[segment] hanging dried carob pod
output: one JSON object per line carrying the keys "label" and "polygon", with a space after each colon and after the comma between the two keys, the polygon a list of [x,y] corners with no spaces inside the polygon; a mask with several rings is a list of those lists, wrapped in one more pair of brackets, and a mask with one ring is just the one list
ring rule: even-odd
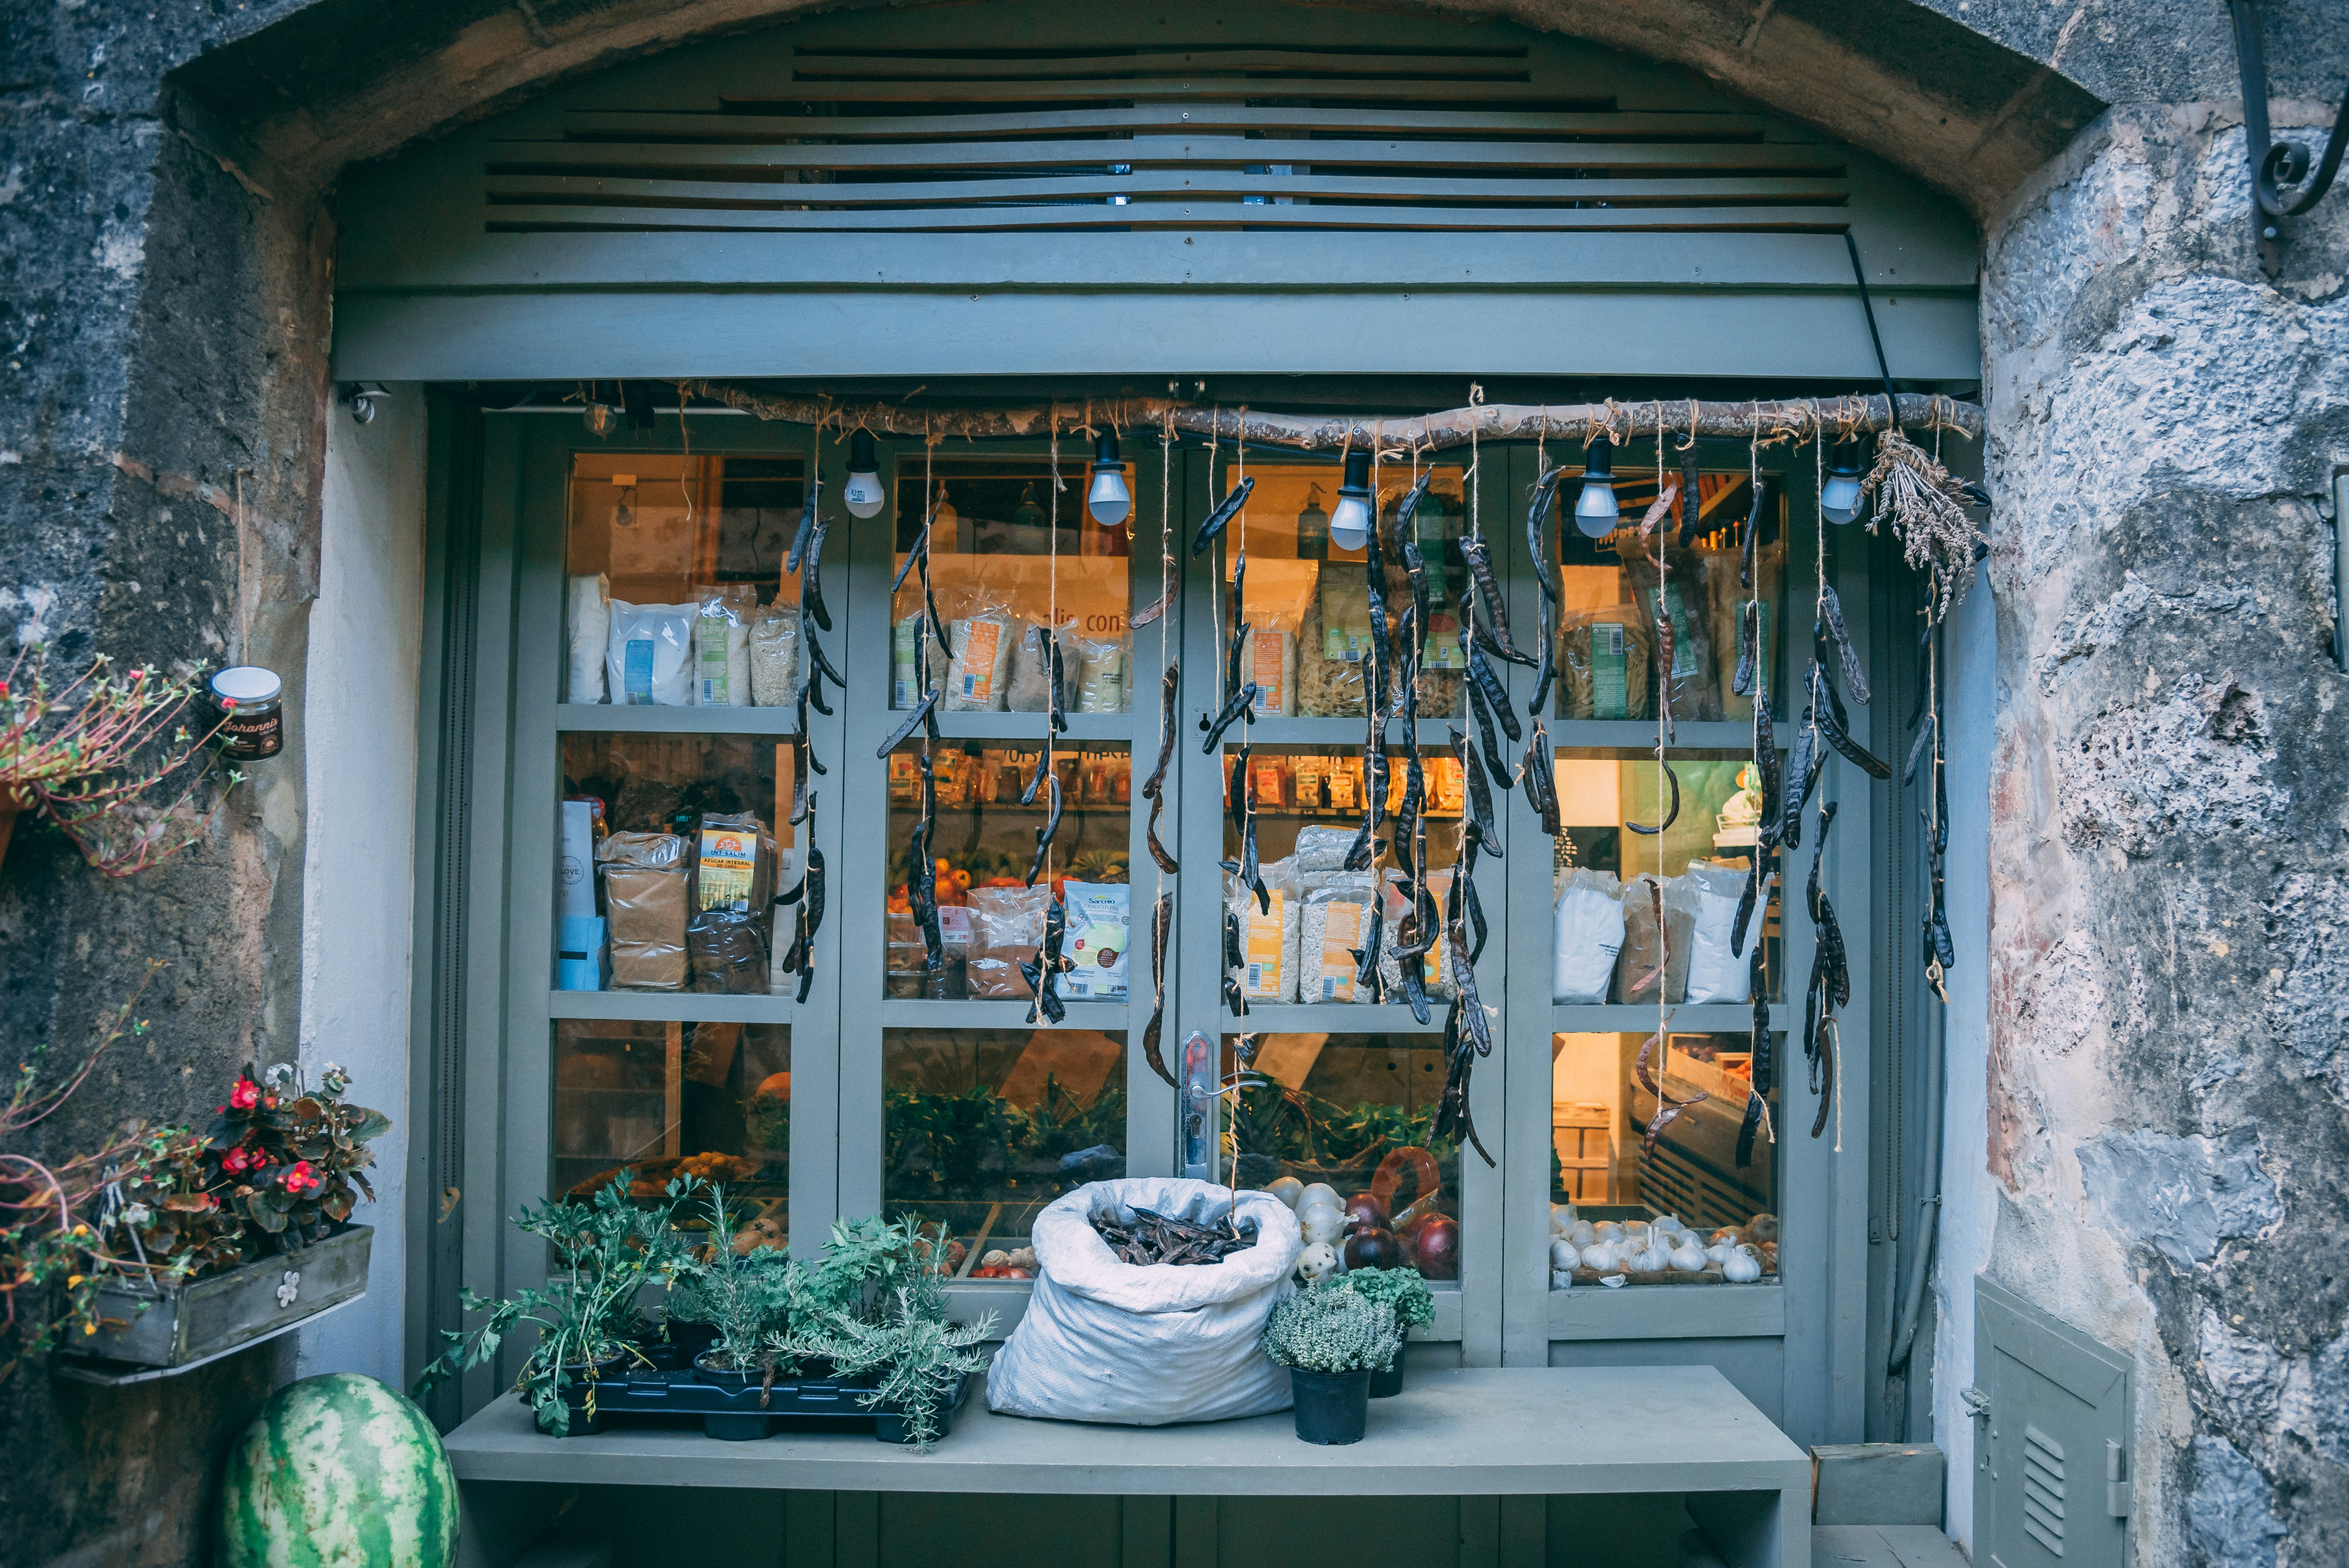
{"label": "hanging dried carob pod", "polygon": [[1495,711],[1501,729],[1512,743],[1521,741],[1523,735],[1522,727],[1506,696],[1504,685],[1485,656],[1486,651],[1480,635],[1467,639],[1464,645],[1464,652],[1471,678],[1470,684],[1478,695]]}
{"label": "hanging dried carob pod", "polygon": [[1804,1042],[1811,1090],[1818,1096],[1819,1103],[1810,1137],[1820,1138],[1828,1120],[1833,1095],[1835,1063],[1831,1037],[1836,1028],[1835,1013],[1849,1002],[1849,978],[1845,946],[1835,912],[1819,885],[1820,866],[1838,803],[1829,800],[1821,805],[1818,832],[1806,892],[1807,911],[1815,929],[1814,960],[1806,995]]}
{"label": "hanging dried carob pod", "polygon": [[1155,863],[1168,875],[1179,872],[1179,863],[1158,838],[1158,826],[1164,804],[1164,783],[1175,749],[1179,682],[1179,659],[1170,661],[1162,681],[1162,723],[1161,749],[1154,770],[1143,787],[1142,795],[1152,802],[1145,833],[1147,845]]}
{"label": "hanging dried carob pod", "polygon": [[1768,1119],[1767,1098],[1775,1086],[1775,1055],[1769,1026],[1768,985],[1762,944],[1757,941],[1749,963],[1749,994],[1752,999],[1749,1053],[1751,1085],[1737,1139],[1734,1162],[1742,1169],[1752,1164],[1756,1136]]}
{"label": "hanging dried carob pod", "polygon": [[1687,1098],[1675,1098],[1667,1087],[1667,1079],[1655,1062],[1656,1054],[1664,1045],[1669,1020],[1644,1041],[1635,1058],[1634,1071],[1637,1080],[1658,1102],[1657,1109],[1645,1127],[1644,1150],[1651,1155],[1662,1130],[1689,1109],[1712,1098],[1709,1092],[1699,1089]]}
{"label": "hanging dried carob pod", "polygon": [[1222,534],[1230,520],[1237,514],[1252,492],[1255,482],[1253,477],[1243,477],[1210,512],[1201,524],[1192,543],[1191,553],[1195,558],[1202,554]]}
{"label": "hanging dried carob pod", "polygon": [[1497,656],[1510,663],[1533,668],[1538,661],[1517,649],[1511,634],[1504,598],[1491,564],[1489,542],[1480,536],[1473,535],[1461,541],[1461,551],[1486,614],[1479,624],[1490,636]]}
{"label": "hanging dried carob pod", "polygon": [[1769,483],[1767,478],[1756,474],[1750,482],[1752,496],[1749,511],[1740,532],[1740,586],[1748,593],[1754,590],[1759,536],[1764,513],[1764,503]]}
{"label": "hanging dried carob pod", "polygon": [[1504,856],[1494,820],[1492,795],[1482,761],[1465,736],[1447,725],[1447,733],[1453,748],[1460,757],[1464,769],[1466,814],[1465,830],[1497,859]]}
{"label": "hanging dried carob pod", "polygon": [[1226,1003],[1234,1017],[1244,1017],[1247,1011],[1245,995],[1237,983],[1237,973],[1246,966],[1239,913],[1226,903],[1223,915],[1224,961],[1223,992]]}
{"label": "hanging dried carob pod", "polygon": [[1061,645],[1056,632],[1051,627],[1044,627],[1041,634],[1047,648],[1050,689],[1048,700],[1049,722],[1053,734],[1065,734],[1069,727],[1063,707],[1064,673]]}
{"label": "hanging dried carob pod", "polygon": [[926,738],[917,759],[921,794],[921,813],[909,841],[909,905],[925,941],[925,994],[930,999],[944,999],[947,988],[944,946],[936,888],[936,862],[930,852],[936,827],[936,796],[933,749]]}
{"label": "hanging dried carob pod", "polygon": [[1035,830],[1036,844],[1030,868],[1025,878],[1025,885],[1032,889],[1042,871],[1062,817],[1063,798],[1057,774],[1048,770],[1044,777],[1044,784],[1050,797],[1045,824]]}
{"label": "hanging dried carob pod", "polygon": [[875,758],[885,758],[910,738],[915,730],[931,721],[936,704],[942,694],[942,688],[933,688],[926,693],[917,706],[885,740],[876,747]]}
{"label": "hanging dried carob pod", "polygon": [[1676,772],[1668,761],[1659,763],[1670,790],[1670,803],[1663,819],[1654,826],[1628,822],[1623,825],[1630,830],[1645,835],[1660,835],[1671,828],[1676,821],[1682,807],[1682,791]]}
{"label": "hanging dried carob pod", "polygon": [[823,483],[819,470],[815,469],[812,458],[809,489],[785,562],[786,574],[798,574],[811,542],[820,511],[820,500]]}
{"label": "hanging dried carob pod", "polygon": [[1165,1007],[1166,958],[1172,928],[1174,899],[1173,892],[1163,892],[1154,903],[1152,922],[1151,954],[1154,990],[1153,1010],[1141,1039],[1146,1063],[1171,1088],[1181,1087],[1163,1059],[1162,1037]]}
{"label": "hanging dried carob pod", "polygon": [[1066,1021],[1066,1006],[1057,992],[1061,975],[1072,966],[1063,953],[1066,929],[1066,910],[1061,897],[1055,892],[1047,903],[1042,937],[1036,959],[1018,965],[1019,971],[1031,987],[1031,1008],[1026,1022],[1034,1026],[1040,1019],[1057,1025]]}
{"label": "hanging dried carob pod", "polygon": [[823,548],[828,533],[828,521],[819,516],[810,535],[802,580],[802,610],[824,631],[833,630],[833,621],[823,593],[821,573]]}
{"label": "hanging dried carob pod", "polygon": [[1521,767],[1528,801],[1537,811],[1543,834],[1555,839],[1562,830],[1560,800],[1557,793],[1553,754],[1542,720],[1536,718],[1523,755]]}
{"label": "hanging dried carob pod", "polygon": [[1677,535],[1678,547],[1684,550],[1692,547],[1702,528],[1702,496],[1696,433],[1692,429],[1686,445],[1674,448],[1682,457],[1680,494],[1681,521]]}
{"label": "hanging dried carob pod", "polygon": [[1486,774],[1505,790],[1514,788],[1515,779],[1497,744],[1495,727],[1489,706],[1474,682],[1464,685],[1477,738],[1482,747]]}
{"label": "hanging dried carob pod", "polygon": [[1561,465],[1548,469],[1537,482],[1527,513],[1526,540],[1538,593],[1539,644],[1534,690],[1528,701],[1527,715],[1537,717],[1547,710],[1557,673],[1555,661],[1557,634],[1558,590],[1547,556],[1547,534],[1560,480],[1566,470]]}
{"label": "hanging dried carob pod", "polygon": [[1871,700],[1871,691],[1861,662],[1855,651],[1846,626],[1839,597],[1832,585],[1822,585],[1819,597],[1819,618],[1832,640],[1845,683],[1854,701],[1865,705]]}
{"label": "hanging dried carob pod", "polygon": [[1464,1137],[1491,1168],[1496,1163],[1483,1144],[1473,1121],[1469,1102],[1471,1071],[1477,1054],[1463,1024],[1468,1008],[1464,996],[1454,1000],[1447,1013],[1442,1040],[1447,1066],[1446,1080],[1432,1131],[1434,1138]]}
{"label": "hanging dried carob pod", "polygon": [[1129,629],[1137,629],[1147,626],[1159,619],[1167,609],[1173,590],[1165,593],[1129,619]]}
{"label": "hanging dried carob pod", "polygon": [[1226,729],[1250,709],[1258,689],[1257,683],[1249,682],[1235,690],[1221,710],[1212,716],[1203,716],[1201,722],[1205,734],[1202,746],[1202,755],[1212,755]]}

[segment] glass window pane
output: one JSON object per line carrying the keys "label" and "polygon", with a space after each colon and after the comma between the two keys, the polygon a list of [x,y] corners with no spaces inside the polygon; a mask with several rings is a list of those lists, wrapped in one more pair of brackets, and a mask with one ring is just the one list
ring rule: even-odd
{"label": "glass window pane", "polygon": [[582,1197],[624,1176],[634,1196],[650,1200],[680,1173],[728,1183],[762,1241],[781,1247],[788,1235],[787,1202],[792,1073],[790,1030],[783,1025],[565,1019],[554,1023],[554,1190]]}
{"label": "glass window pane", "polygon": [[[1033,1261],[1014,1264],[989,1256],[1027,1247],[1033,1216],[1051,1200],[1086,1181],[1123,1175],[1126,1136],[1123,1034],[1054,1027],[1042,1030],[897,1030],[885,1038],[885,1213],[893,1220],[909,1212],[941,1227],[962,1251],[949,1253],[963,1277],[1033,1277]],[[1018,1276],[977,1274],[983,1268],[1021,1267]]]}
{"label": "glass window pane", "polygon": [[[1670,812],[1671,786],[1651,754],[1561,749],[1555,763],[1562,828],[1555,851],[1552,1000],[1561,1004],[1656,1003],[1655,893],[1661,891],[1671,952],[1664,1002],[1747,1003],[1754,935],[1737,938],[1733,918],[1755,851],[1759,800],[1747,759],[1733,753],[1677,753],[1670,761],[1680,786],[1680,814],[1661,834],[1635,833],[1629,823],[1657,824]],[[1779,892],[1774,882],[1766,903],[1748,926],[1760,933],[1767,995],[1775,996],[1782,984],[1779,956]]]}
{"label": "glass window pane", "polygon": [[558,875],[557,988],[763,993],[797,982],[772,973],[772,895],[794,876],[796,830],[789,823],[795,745],[740,737],[570,733],[563,736],[562,869]]}
{"label": "glass window pane", "polygon": [[[1045,458],[901,459],[897,466],[895,564],[903,564],[921,533],[926,480],[936,506],[930,552],[931,582],[957,654],[946,678],[945,711],[1047,711],[1050,691],[1048,662],[1038,629],[1051,624],[1055,608],[1063,631],[1062,670],[1064,712],[1129,712],[1129,540],[1125,526],[1104,527],[1085,510],[1089,464],[1072,446],[1064,445],[1060,470],[1065,489],[1054,491],[1051,462]],[[922,591],[917,573],[908,573],[895,600],[892,707],[911,708],[921,699],[915,674]],[[940,679],[935,639],[929,645],[931,684]],[[1136,479],[1131,463],[1123,471],[1129,492]]]}
{"label": "glass window pane", "polygon": [[1434,1035],[1267,1034],[1252,1037],[1253,1059],[1241,1064],[1237,1037],[1225,1038],[1226,1074],[1240,1074],[1230,1104],[1230,1124],[1237,1152],[1237,1182],[1242,1188],[1263,1188],[1282,1178],[1330,1186],[1355,1216],[1354,1234],[1336,1242],[1347,1266],[1414,1267],[1430,1280],[1457,1280],[1461,1255],[1460,1140],[1433,1138],[1433,1128],[1445,1078],[1440,1037]]}
{"label": "glass window pane", "polygon": [[[1335,464],[1247,464],[1246,474],[1257,482],[1243,517],[1235,525],[1245,538],[1249,567],[1242,608],[1252,633],[1241,676],[1266,688],[1257,705],[1259,714],[1289,717],[1346,717],[1364,714],[1361,664],[1371,634],[1365,550],[1343,550],[1330,540],[1328,512],[1335,507],[1341,471]],[[1459,645],[1459,599],[1468,582],[1459,546],[1464,516],[1462,467],[1439,465],[1428,495],[1414,512],[1414,535],[1427,564],[1431,629],[1418,692],[1423,711],[1432,717],[1456,708],[1464,655]],[[1393,509],[1413,482],[1408,467],[1386,467],[1378,480],[1387,551],[1389,624],[1409,598],[1407,580],[1392,547]],[[1223,571],[1227,591],[1238,555],[1226,548]],[[1234,483],[1238,469],[1226,466],[1223,483]],[[1227,634],[1234,620],[1227,601],[1223,613]]]}
{"label": "glass window pane", "polygon": [[[1578,480],[1565,481],[1556,514],[1559,603],[1556,717],[1578,719],[1645,718],[1654,715],[1657,674],[1652,667],[1659,593],[1674,627],[1671,709],[1675,717],[1694,720],[1750,719],[1752,698],[1736,694],[1741,619],[1749,602],[1762,605],[1761,674],[1767,690],[1782,685],[1773,655],[1780,641],[1785,553],[1782,494],[1774,489],[1765,493],[1753,588],[1742,586],[1738,533],[1752,508],[1753,485],[1747,472],[1701,473],[1696,531],[1686,547],[1680,543],[1681,500],[1661,530],[1668,539],[1662,575],[1637,544],[1636,528],[1659,490],[1651,467],[1643,473],[1627,454],[1619,454],[1615,486],[1622,526],[1597,540],[1584,533],[1574,521]],[[1676,466],[1667,482],[1679,486]]]}
{"label": "glass window pane", "polygon": [[688,458],[667,455],[588,452],[574,456],[565,557],[568,651],[564,701],[677,705],[787,706],[795,667],[795,638],[771,624],[753,634],[759,622],[797,603],[801,579],[783,575],[784,561],[802,518],[805,465],[801,458]]}
{"label": "glass window pane", "polygon": [[[1124,946],[1107,934],[1127,919],[1131,758],[1127,746],[1093,744],[1055,750],[1054,771],[1062,799],[1061,819],[1033,887],[1025,885],[1049,812],[1050,786],[1041,784],[1031,805],[1019,800],[1041,755],[1040,748],[948,741],[933,751],[937,817],[929,851],[936,867],[947,997],[1023,1001],[1032,994],[1018,965],[1034,960],[1051,890],[1060,890],[1068,904],[1070,933],[1062,952],[1079,965],[1061,978],[1063,999],[1124,1000],[1130,969]],[[921,817],[920,743],[902,747],[889,759],[888,951],[884,994],[900,997],[926,996],[926,944],[912,913],[910,847]]]}
{"label": "glass window pane", "polygon": [[[1558,1034],[1553,1037],[1552,1285],[1558,1289],[1597,1284],[1606,1275],[1623,1272],[1633,1284],[1737,1284],[1746,1266],[1731,1261],[1745,1246],[1754,1278],[1775,1280],[1779,1256],[1775,1191],[1776,1147],[1766,1132],[1757,1132],[1745,1164],[1738,1163],[1739,1135],[1753,1078],[1749,1036],[1737,1034],[1671,1033],[1662,1060],[1649,1067],[1672,1102],[1688,1102],[1647,1147],[1644,1131],[1658,1109],[1658,1098],[1640,1082],[1638,1057],[1650,1034]],[[1655,1268],[1661,1254],[1680,1253]]]}

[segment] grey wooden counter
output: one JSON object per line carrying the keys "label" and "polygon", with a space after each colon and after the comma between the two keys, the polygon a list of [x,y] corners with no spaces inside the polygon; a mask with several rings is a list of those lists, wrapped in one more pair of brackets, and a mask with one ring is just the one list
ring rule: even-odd
{"label": "grey wooden counter", "polygon": [[951,1435],[927,1456],[878,1443],[866,1432],[788,1433],[754,1442],[719,1443],[688,1427],[635,1426],[561,1440],[536,1434],[518,1400],[502,1398],[448,1436],[445,1446],[471,1501],[507,1485],[642,1486],[879,1492],[1222,1497],[1353,1495],[1492,1497],[1685,1493],[1689,1511],[1733,1568],[1799,1568],[1809,1562],[1809,1459],[1713,1367],[1680,1367],[1476,1368],[1414,1373],[1404,1395],[1373,1404],[1369,1436],[1361,1444],[1327,1449],[1298,1441],[1289,1413],[1204,1426],[1140,1429],[1044,1422],[991,1414],[978,1389]]}

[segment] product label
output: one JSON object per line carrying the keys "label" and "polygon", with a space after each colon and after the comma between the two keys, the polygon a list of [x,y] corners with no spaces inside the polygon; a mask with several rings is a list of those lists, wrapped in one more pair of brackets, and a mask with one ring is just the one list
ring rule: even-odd
{"label": "product label", "polygon": [[1254,797],[1257,807],[1263,810],[1278,810],[1285,804],[1285,773],[1281,762],[1276,758],[1258,758],[1254,766],[1255,784]]}
{"label": "product label", "polygon": [[1592,717],[1596,718],[1622,718],[1630,716],[1628,680],[1628,629],[1620,623],[1602,622],[1589,625]]}
{"label": "product label", "polygon": [[757,864],[757,833],[751,829],[705,826],[700,832],[697,906],[703,910],[724,907],[747,910]]}
{"label": "product label", "polygon": [[987,707],[993,703],[992,680],[998,648],[1003,627],[996,621],[975,618],[965,623],[964,645],[959,653],[963,667],[960,682],[961,698]]}
{"label": "product label", "polygon": [[1319,999],[1322,1002],[1353,1002],[1357,982],[1356,961],[1350,950],[1361,944],[1363,905],[1347,903],[1332,903],[1326,906],[1328,910],[1319,965]]}
{"label": "product label", "polygon": [[1287,635],[1278,631],[1251,633],[1249,641],[1247,678],[1256,683],[1258,688],[1253,706],[1257,715],[1285,714],[1288,707],[1283,681],[1283,645]]}
{"label": "product label", "polygon": [[1675,681],[1690,677],[1698,671],[1694,620],[1683,603],[1679,584],[1667,583],[1661,590],[1649,590],[1649,604],[1658,619],[1670,619],[1674,634],[1673,662],[1670,676]]}
{"label": "product label", "polygon": [[1244,954],[1247,961],[1243,984],[1244,992],[1249,999],[1271,999],[1281,995],[1285,915],[1285,894],[1277,889],[1270,892],[1269,913],[1260,913],[1252,894],[1244,894],[1247,900],[1247,938]]}
{"label": "product label", "polygon": [[632,706],[647,706],[653,703],[652,687],[655,651],[655,642],[649,638],[631,638],[624,644],[623,686],[625,704]]}
{"label": "product label", "polygon": [[1076,965],[1064,977],[1063,991],[1071,997],[1096,999],[1123,998],[1128,994],[1128,906],[1125,899],[1108,889],[1099,889],[1069,899],[1067,913],[1069,938],[1064,949]]}
{"label": "product label", "polygon": [[698,701],[700,706],[730,706],[731,702],[729,676],[729,635],[730,617],[703,617],[696,639],[698,664]]}
{"label": "product label", "polygon": [[920,623],[919,616],[910,616],[896,623],[893,628],[892,662],[892,708],[909,709],[917,705],[918,696],[916,690],[916,652]]}
{"label": "product label", "polygon": [[1361,774],[1360,761],[1350,761],[1329,770],[1327,781],[1329,805],[1334,810],[1351,811],[1359,809]]}
{"label": "product label", "polygon": [[1318,812],[1323,806],[1324,780],[1328,770],[1329,759],[1313,755],[1299,755],[1292,759],[1292,784],[1295,810]]}

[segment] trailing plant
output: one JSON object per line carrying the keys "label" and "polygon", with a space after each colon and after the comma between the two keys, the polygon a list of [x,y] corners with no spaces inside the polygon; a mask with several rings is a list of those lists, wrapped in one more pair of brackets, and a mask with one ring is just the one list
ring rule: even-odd
{"label": "trailing plant", "polygon": [[630,1337],[640,1329],[635,1298],[644,1284],[671,1276],[683,1258],[683,1245],[672,1224],[677,1208],[691,1190],[686,1182],[668,1183],[665,1201],[643,1207],[630,1202],[625,1180],[616,1180],[585,1202],[553,1201],[522,1211],[514,1222],[518,1229],[548,1241],[557,1263],[543,1287],[518,1289],[510,1298],[495,1302],[461,1288],[459,1298],[463,1311],[488,1313],[487,1322],[471,1331],[442,1330],[447,1350],[424,1369],[415,1387],[419,1396],[464,1370],[493,1358],[506,1336],[529,1325],[540,1335],[514,1385],[532,1408],[537,1428],[560,1437],[568,1433],[571,1413],[565,1396],[576,1369],[587,1386],[584,1408],[594,1418],[595,1371],[602,1362],[634,1351]]}
{"label": "trailing plant", "polygon": [[739,1253],[730,1242],[735,1228],[721,1183],[702,1190],[711,1239],[679,1262],[675,1270],[667,1306],[670,1318],[710,1326],[718,1334],[710,1353],[712,1369],[746,1370],[773,1360],[766,1342],[788,1325],[791,1300],[801,1272],[782,1254],[763,1247]]}
{"label": "trailing plant", "polygon": [[[152,867],[200,839],[226,794],[223,789],[209,805],[199,806],[214,758],[204,748],[214,730],[194,736],[181,720],[197,695],[201,664],[184,678],[138,666],[118,678],[104,654],[61,688],[47,685],[44,650],[36,645],[21,648],[0,683],[0,809],[37,811],[63,830],[94,868],[113,878]],[[231,770],[225,779],[231,786],[241,777]]]}
{"label": "trailing plant", "polygon": [[1340,1282],[1310,1286],[1279,1300],[1270,1313],[1259,1344],[1274,1362],[1296,1369],[1324,1373],[1345,1373],[1390,1367],[1401,1346],[1402,1331],[1391,1303],[1372,1300]]}
{"label": "trailing plant", "polygon": [[1433,1323],[1435,1314],[1435,1300],[1423,1277],[1414,1269],[1361,1268],[1349,1271],[1344,1276],[1344,1285],[1369,1300],[1388,1306],[1393,1314],[1400,1336],[1406,1337],[1410,1329]]}

